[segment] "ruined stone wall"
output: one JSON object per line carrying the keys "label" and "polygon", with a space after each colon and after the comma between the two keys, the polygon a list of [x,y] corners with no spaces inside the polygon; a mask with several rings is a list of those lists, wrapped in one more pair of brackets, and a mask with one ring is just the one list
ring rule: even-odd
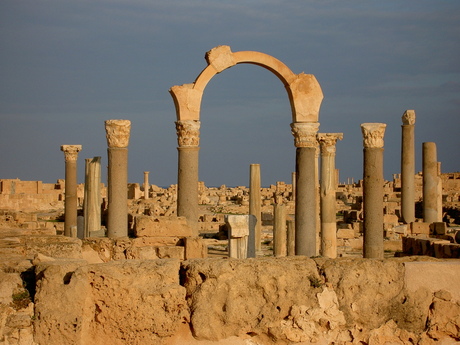
{"label": "ruined stone wall", "polygon": [[[36,262],[35,272],[36,288],[30,304],[24,303],[24,309],[14,309],[7,298],[0,300],[0,344],[29,344],[53,345],[70,344],[162,344],[166,345],[209,344],[263,345],[284,344],[417,344],[421,345],[442,344],[453,344],[460,339],[460,262],[416,257],[386,260],[352,259],[310,259],[303,257],[287,258],[230,259],[162,260],[122,260],[99,264],[89,264],[84,260],[58,259],[47,262]],[[10,273],[0,273],[2,279],[7,274],[11,292],[21,282]]]}

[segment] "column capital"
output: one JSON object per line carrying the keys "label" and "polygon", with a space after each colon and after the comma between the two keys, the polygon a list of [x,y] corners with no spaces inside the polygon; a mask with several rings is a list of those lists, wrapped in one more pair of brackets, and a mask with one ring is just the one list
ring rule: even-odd
{"label": "column capital", "polygon": [[78,156],[78,152],[82,150],[82,146],[80,145],[61,145],[61,151],[63,151],[65,155],[65,161],[76,161]]}
{"label": "column capital", "polygon": [[402,116],[402,119],[403,125],[413,125],[415,124],[416,116],[415,111],[413,110],[406,110]]}
{"label": "column capital", "polygon": [[105,121],[105,126],[107,143],[109,148],[125,148],[128,146],[130,137],[131,122],[128,120],[111,119]]}
{"label": "column capital", "polygon": [[384,144],[384,139],[383,141],[386,125],[387,124],[381,123],[362,123],[361,127],[363,138],[363,146],[366,148],[383,148]]}
{"label": "column capital", "polygon": [[317,132],[320,124],[317,122],[296,122],[291,124],[291,132],[294,137],[294,143],[296,147],[307,147],[314,148],[318,146],[318,143],[316,137]]}
{"label": "column capital", "polygon": [[198,147],[199,145],[200,125],[200,121],[192,120],[180,120],[175,122],[176,126],[176,130],[178,142],[178,147]]}
{"label": "column capital", "polygon": [[317,135],[317,139],[320,144],[321,150],[322,155],[329,154],[334,154],[336,151],[336,144],[338,140],[342,140],[343,138],[343,133],[318,133]]}

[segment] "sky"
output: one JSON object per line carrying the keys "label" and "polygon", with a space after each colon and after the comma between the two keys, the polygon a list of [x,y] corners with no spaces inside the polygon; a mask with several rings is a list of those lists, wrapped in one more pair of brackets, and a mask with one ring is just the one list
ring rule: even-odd
{"label": "sky", "polygon": [[[83,145],[78,157],[78,181],[84,182],[85,158],[102,157],[103,183],[106,178],[107,154],[104,121],[110,119],[129,119],[132,124],[129,152],[129,182],[143,183],[143,171],[150,171],[150,183],[163,187],[177,183],[177,139],[175,129],[176,114],[173,100],[168,91],[172,86],[192,83],[206,66],[205,53],[218,45],[229,45],[233,51],[259,51],[279,59],[297,74],[302,72],[315,75],[324,93],[319,116],[320,132],[344,133],[343,140],[337,143],[336,166],[340,171],[340,181],[362,179],[363,154],[361,122],[386,122],[384,162],[384,175],[387,180],[400,171],[401,117],[408,108],[416,111],[416,172],[421,171],[423,142],[436,142],[443,172],[460,172],[460,0],[351,1],[335,0],[314,1],[308,0],[172,0],[162,1],[140,0],[1,0],[0,5],[0,179],[39,180],[51,184],[65,177],[65,160],[59,146],[66,144]],[[238,64],[215,76],[205,88],[201,109],[200,159],[199,179],[209,186],[249,185],[249,167],[253,162],[261,165],[262,185],[267,186],[278,181],[291,182],[291,172],[295,170],[295,146],[290,129],[291,111],[286,91],[277,77],[259,65]]]}

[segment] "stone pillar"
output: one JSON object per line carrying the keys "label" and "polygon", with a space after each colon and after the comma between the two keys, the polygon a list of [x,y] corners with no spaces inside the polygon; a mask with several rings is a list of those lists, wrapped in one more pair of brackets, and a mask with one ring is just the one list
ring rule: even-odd
{"label": "stone pillar", "polygon": [[283,257],[287,255],[287,242],[286,219],[286,210],[285,205],[277,202],[274,206],[274,215],[273,238],[273,253],[275,257]]}
{"label": "stone pillar", "polygon": [[320,149],[319,144],[316,148],[315,161],[315,171],[316,193],[316,201],[315,205],[316,223],[316,243],[315,247],[316,249],[315,256],[319,256],[320,252],[321,244],[321,228],[320,205],[320,194],[319,171],[319,163]]}
{"label": "stone pillar", "polygon": [[128,181],[128,147],[130,135],[131,123],[129,120],[107,120],[105,123],[106,135],[108,146],[108,222],[107,226],[108,234],[110,238],[124,237],[128,236],[128,189],[127,185]]}
{"label": "stone pillar", "polygon": [[149,187],[150,189],[149,182],[149,171],[144,171],[144,181],[143,185],[144,191],[144,198],[145,200],[149,199]]}
{"label": "stone pillar", "polygon": [[96,232],[101,230],[101,204],[102,200],[101,193],[101,157],[96,157],[92,158],[86,159],[85,174],[84,204],[84,237],[90,237]]}
{"label": "stone pillar", "polygon": [[316,197],[317,193],[315,175],[315,161],[316,149],[318,145],[316,138],[316,134],[320,124],[316,122],[308,123],[303,123],[297,122],[291,124],[292,131],[296,148],[296,182],[295,227],[296,255],[315,256],[316,252],[316,230],[317,216]]}
{"label": "stone pillar", "polygon": [[296,187],[296,174],[297,173],[293,172],[292,171],[291,176],[292,189],[292,193],[291,200],[294,201],[295,201]]}
{"label": "stone pillar", "polygon": [[61,145],[61,151],[63,151],[65,156],[65,213],[64,236],[71,236],[71,228],[77,226],[77,162],[78,152],[81,151],[82,147],[81,145]]}
{"label": "stone pillar", "polygon": [[363,197],[364,233],[363,256],[366,258],[374,258],[383,259],[384,255],[383,240],[383,188],[384,184],[383,171],[383,156],[384,136],[386,124],[380,123],[365,123],[361,125],[363,137],[364,153],[363,186]]}
{"label": "stone pillar", "polygon": [[401,157],[401,208],[402,220],[405,224],[409,224],[415,221],[415,143],[415,139],[414,132],[416,115],[414,110],[406,110],[402,117],[402,134]]}
{"label": "stone pillar", "polygon": [[250,164],[250,178],[249,185],[250,183],[249,196],[249,214],[254,216],[256,219],[254,239],[255,243],[255,248],[256,252],[261,252],[261,189],[261,185],[260,164]]}
{"label": "stone pillar", "polygon": [[336,235],[337,231],[336,216],[336,201],[337,179],[335,164],[336,142],[343,139],[343,133],[319,133],[317,137],[321,148],[321,182],[320,186],[321,208],[321,255],[326,257],[333,258],[337,258],[337,239]]}
{"label": "stone pillar", "polygon": [[177,207],[177,215],[185,217],[189,225],[192,229],[194,236],[198,236],[198,174],[200,121],[191,120],[176,121],[176,129],[178,140],[178,184]]}
{"label": "stone pillar", "polygon": [[433,142],[424,142],[422,145],[422,159],[423,181],[423,216],[424,222],[430,223],[437,222],[438,218],[438,168],[436,144]]}

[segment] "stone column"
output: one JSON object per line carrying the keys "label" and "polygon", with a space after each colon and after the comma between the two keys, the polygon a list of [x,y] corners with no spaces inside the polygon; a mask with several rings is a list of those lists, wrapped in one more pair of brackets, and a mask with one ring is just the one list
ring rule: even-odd
{"label": "stone column", "polygon": [[295,231],[296,255],[315,256],[316,252],[316,230],[317,216],[316,197],[317,193],[315,175],[315,161],[316,149],[318,145],[316,138],[316,134],[320,124],[316,122],[308,123],[303,123],[297,122],[291,124],[292,131],[296,148],[296,187],[295,220]]}
{"label": "stone column", "polygon": [[130,135],[131,123],[129,120],[107,120],[105,123],[106,135],[108,146],[108,222],[107,226],[108,234],[110,238],[124,237],[128,236],[128,192],[127,188],[128,178],[128,147]]}
{"label": "stone column", "polygon": [[321,255],[326,257],[333,258],[337,258],[337,239],[336,235],[337,231],[336,216],[336,199],[337,181],[335,165],[336,142],[343,139],[343,133],[319,133],[317,137],[321,148],[321,182],[320,186],[321,208]]}
{"label": "stone column", "polygon": [[260,164],[250,164],[250,175],[249,206],[249,214],[254,216],[256,218],[254,239],[255,243],[255,248],[256,252],[261,252],[261,189],[261,185]]}
{"label": "stone column", "polygon": [[380,123],[365,123],[361,125],[363,137],[364,153],[363,186],[363,197],[364,233],[363,256],[366,258],[375,258],[382,259],[384,256],[383,239],[383,187],[384,183],[383,172],[383,156],[384,136],[386,124]]}
{"label": "stone column", "polygon": [[433,142],[424,142],[422,145],[422,159],[423,181],[423,216],[424,222],[430,223],[437,222],[438,218],[438,170],[437,153],[436,144]]}
{"label": "stone column", "polygon": [[414,110],[406,110],[402,117],[402,134],[401,157],[401,209],[402,219],[405,224],[409,224],[415,221],[415,143],[414,145],[415,139],[414,132],[416,115]]}
{"label": "stone column", "polygon": [[78,152],[81,151],[82,147],[81,145],[61,145],[61,151],[63,151],[65,156],[65,213],[64,236],[71,236],[71,228],[77,226],[77,162]]}
{"label": "stone column", "polygon": [[178,184],[177,207],[177,215],[185,217],[190,227],[192,228],[194,236],[198,236],[198,175],[200,122],[192,120],[182,120],[176,122],[176,129],[178,140]]}
{"label": "stone column", "polygon": [[293,172],[292,171],[291,176],[292,189],[292,193],[291,200],[294,201],[295,201],[296,187],[296,174],[297,173]]}
{"label": "stone column", "polygon": [[438,195],[437,202],[437,222],[442,222],[443,220],[443,213],[442,188],[442,180],[441,176],[442,172],[441,167],[441,162],[438,162],[437,166],[438,170],[438,180],[437,191]]}
{"label": "stone column", "polygon": [[320,205],[320,194],[319,171],[319,163],[320,149],[319,144],[316,148],[315,161],[315,171],[316,193],[316,201],[315,205],[316,223],[316,243],[315,247],[316,249],[315,256],[319,256],[320,252],[321,244],[321,228]]}
{"label": "stone column", "polygon": [[275,257],[282,257],[287,255],[287,242],[286,219],[286,212],[285,205],[277,202],[274,206],[274,215],[273,238],[273,253]]}
{"label": "stone column", "polygon": [[144,191],[144,199],[149,199],[149,171],[144,171],[144,181],[143,185]]}
{"label": "stone column", "polygon": [[101,230],[101,204],[102,200],[101,195],[101,157],[96,157],[92,158],[86,159],[85,176],[84,203],[84,237],[89,237],[96,232]]}

